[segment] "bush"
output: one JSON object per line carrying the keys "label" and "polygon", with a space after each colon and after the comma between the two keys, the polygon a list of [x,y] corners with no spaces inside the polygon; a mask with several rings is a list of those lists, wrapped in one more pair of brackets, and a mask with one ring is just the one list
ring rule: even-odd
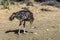
{"label": "bush", "polygon": [[11,0],[4,0],[3,6],[6,10],[8,8],[10,1]]}
{"label": "bush", "polygon": [[55,0],[58,2],[60,2],[60,0]]}

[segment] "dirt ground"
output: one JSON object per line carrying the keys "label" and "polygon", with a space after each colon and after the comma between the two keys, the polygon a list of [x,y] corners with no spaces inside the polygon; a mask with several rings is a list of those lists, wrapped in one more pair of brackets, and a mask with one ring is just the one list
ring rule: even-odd
{"label": "dirt ground", "polygon": [[[10,7],[9,11],[8,9],[1,9],[2,6],[0,6],[0,40],[60,40],[60,8],[58,8],[50,6],[42,6],[38,4],[36,5],[35,3],[34,6],[28,6],[29,9],[34,15],[35,20],[34,21],[33,26],[37,28],[34,29],[30,28],[29,23],[28,21],[26,24],[26,30],[29,32],[34,32],[32,33],[28,33],[19,35],[15,34],[16,31],[19,27],[19,20],[15,19],[13,21],[9,21],[9,18],[12,13],[15,12],[22,10],[21,8],[24,7],[28,7],[26,6],[24,4],[22,5],[10,5],[9,9]],[[42,11],[39,9],[43,9],[42,8],[51,10],[53,11]],[[9,31],[7,34],[6,31]],[[23,29],[22,25],[21,28],[22,29]]]}

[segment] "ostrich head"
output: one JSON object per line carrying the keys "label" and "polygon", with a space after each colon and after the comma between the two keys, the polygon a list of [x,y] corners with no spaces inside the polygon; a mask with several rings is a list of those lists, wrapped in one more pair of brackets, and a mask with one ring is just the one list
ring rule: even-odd
{"label": "ostrich head", "polygon": [[13,13],[9,18],[10,22],[11,21],[15,18],[16,14],[17,13]]}

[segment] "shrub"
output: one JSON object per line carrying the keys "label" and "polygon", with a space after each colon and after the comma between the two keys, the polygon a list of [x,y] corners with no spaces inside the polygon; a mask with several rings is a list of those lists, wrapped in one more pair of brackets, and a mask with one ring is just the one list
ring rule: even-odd
{"label": "shrub", "polygon": [[4,0],[3,5],[3,6],[5,9],[9,8],[8,5],[9,7],[10,0]]}

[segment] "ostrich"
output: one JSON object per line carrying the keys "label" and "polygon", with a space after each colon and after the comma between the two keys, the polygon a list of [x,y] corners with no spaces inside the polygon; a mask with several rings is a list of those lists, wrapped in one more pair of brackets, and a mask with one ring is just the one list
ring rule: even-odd
{"label": "ostrich", "polygon": [[[32,26],[32,24],[34,20],[33,13],[29,10],[25,8],[23,8],[21,9],[25,9],[17,12],[12,13],[12,14],[9,18],[10,22],[11,21],[15,18],[19,20],[20,22],[19,26],[21,26],[23,23],[24,33],[26,33],[25,30],[25,25],[26,21],[29,21],[30,23],[31,28]],[[20,30],[19,28],[18,34],[20,34]]]}

